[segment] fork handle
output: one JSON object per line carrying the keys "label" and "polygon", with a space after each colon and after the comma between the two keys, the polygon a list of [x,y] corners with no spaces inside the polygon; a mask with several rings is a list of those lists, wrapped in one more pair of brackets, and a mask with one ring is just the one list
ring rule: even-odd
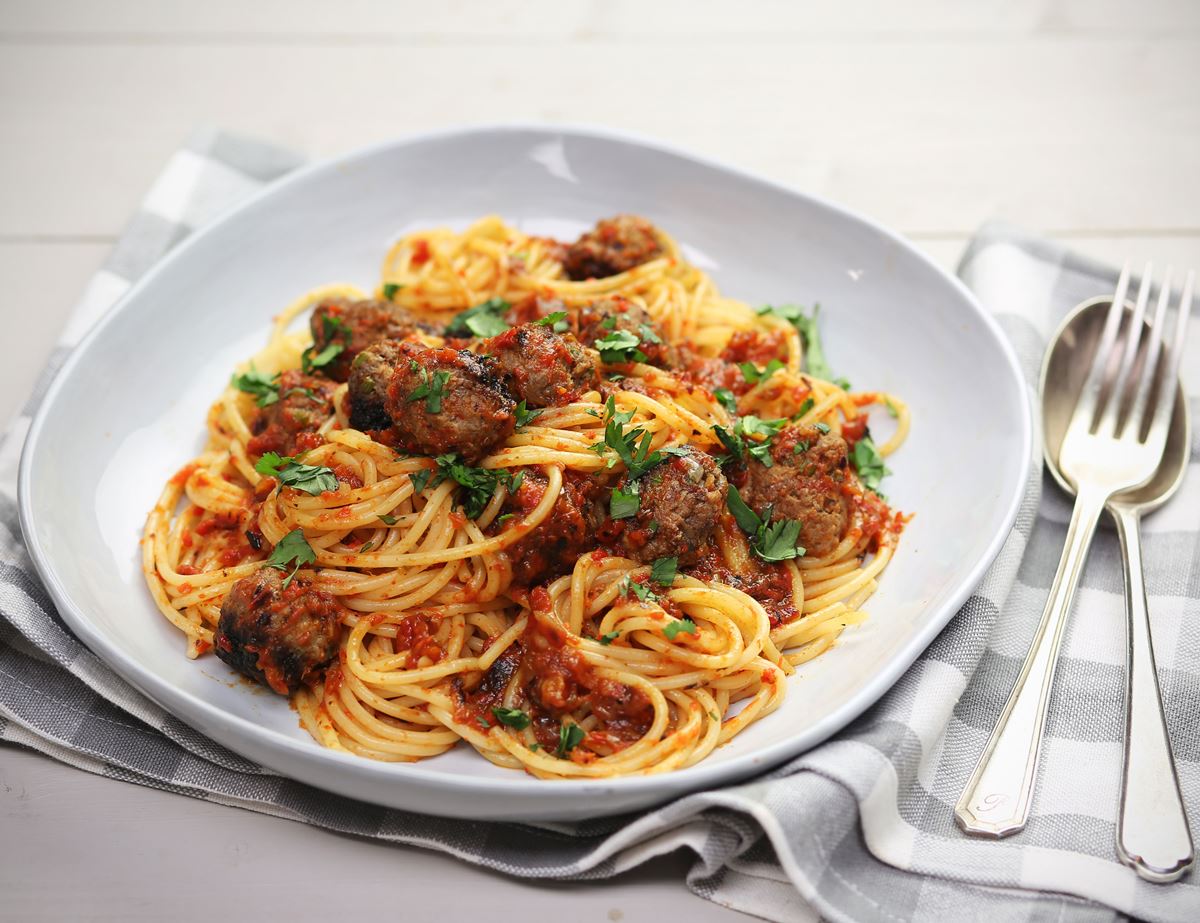
{"label": "fork handle", "polygon": [[1161,883],[1175,881],[1188,871],[1194,859],[1193,846],[1164,718],[1153,650],[1144,578],[1140,536],[1140,516],[1136,510],[1116,503],[1109,506],[1117,524],[1123,554],[1128,622],[1127,647],[1126,727],[1121,797],[1116,847],[1120,859],[1146,880]]}
{"label": "fork handle", "polygon": [[1028,816],[1060,643],[1091,540],[1110,492],[1089,485],[1080,485],[1063,552],[1034,640],[1000,717],[954,810],[959,826],[969,834],[1001,838],[1023,830]]}

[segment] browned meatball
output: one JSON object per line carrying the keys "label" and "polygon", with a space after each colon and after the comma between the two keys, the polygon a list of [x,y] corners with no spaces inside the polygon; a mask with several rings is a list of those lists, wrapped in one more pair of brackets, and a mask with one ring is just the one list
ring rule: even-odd
{"label": "browned meatball", "polygon": [[348,380],[354,360],[361,351],[382,339],[403,339],[419,332],[432,333],[433,328],[417,321],[403,308],[390,302],[377,300],[353,300],[345,298],[332,298],[319,303],[310,317],[310,327],[314,341],[313,354],[317,355],[331,343],[338,343],[344,348],[319,370],[334,381],[344,382]]}
{"label": "browned meatball", "polygon": [[647,312],[642,308],[619,295],[598,300],[582,308],[574,318],[578,340],[586,346],[598,348],[595,344],[619,330],[635,335],[639,342],[636,348],[644,354],[646,363],[664,368],[675,368],[678,364],[677,351],[665,340]]}
{"label": "browned meatball", "polygon": [[[647,564],[661,557],[678,556],[680,565],[694,563],[701,548],[711,537],[724,507],[728,485],[715,459],[702,452],[689,448],[685,454],[668,456],[666,460],[638,479],[639,508],[635,516],[625,520],[625,528],[620,537],[621,549],[629,557]],[[619,486],[624,491],[631,489],[626,479]]]}
{"label": "browned meatball", "polygon": [[564,269],[569,278],[576,280],[607,277],[622,273],[662,255],[663,248],[654,225],[644,218],[633,215],[619,215],[601,220],[567,249],[563,262]]}
{"label": "browned meatball", "polygon": [[383,340],[366,348],[356,356],[352,364],[348,383],[349,419],[351,427],[360,430],[381,430],[392,426],[392,419],[386,407],[388,386],[400,360],[401,351],[399,342],[394,340]]}
{"label": "browned meatball", "polygon": [[522,324],[484,342],[480,348],[493,357],[502,376],[516,398],[525,400],[528,407],[547,407],[564,405],[576,400],[585,392],[599,387],[596,357],[581,346],[572,334],[558,334],[548,326],[536,324]]}
{"label": "browned meatball", "polygon": [[848,463],[846,442],[840,436],[822,431],[814,426],[792,425],[782,430],[772,439],[771,456],[775,463],[770,469],[753,460],[748,463],[745,497],[747,504],[761,516],[770,504],[773,519],[791,519],[801,522],[799,541],[809,556],[819,557],[830,553],[844,537],[848,519],[848,503],[843,491]]}
{"label": "browned meatball", "polygon": [[[527,586],[569,573],[580,555],[596,546],[591,535],[604,513],[596,506],[603,486],[589,473],[564,471],[562,489],[548,517],[538,526],[505,550],[512,563],[514,585]],[[540,502],[547,486],[547,479],[540,469],[526,468],[519,490],[506,500],[503,513],[514,513],[513,519],[507,521],[507,527],[512,528]]]}
{"label": "browned meatball", "polygon": [[314,434],[333,412],[332,397],[335,387],[329,380],[302,374],[298,369],[283,372],[278,383],[278,400],[262,409],[251,423],[251,430],[254,434],[246,446],[250,456],[259,456],[268,451],[274,451],[281,455],[294,455],[317,446],[322,440]]}
{"label": "browned meatball", "polygon": [[416,454],[433,455],[456,452],[469,464],[474,464],[513,432],[515,426],[514,401],[491,363],[468,351],[427,347],[412,340],[398,345],[398,363],[388,386],[386,408],[391,418],[399,447]]}
{"label": "browned meatball", "polygon": [[303,685],[312,685],[320,680],[325,670],[337,656],[341,621],[346,609],[330,594],[316,588],[307,574],[298,572],[285,587],[285,575],[275,568],[264,567],[234,584],[223,603],[214,641],[215,654],[223,661],[245,675],[265,684],[280,695],[287,695]]}

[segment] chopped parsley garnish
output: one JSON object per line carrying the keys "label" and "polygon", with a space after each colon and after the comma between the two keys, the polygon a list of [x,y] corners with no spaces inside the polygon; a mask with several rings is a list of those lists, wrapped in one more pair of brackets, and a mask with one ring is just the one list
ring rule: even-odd
{"label": "chopped parsley garnish", "polygon": [[714,396],[725,410],[732,415],[737,414],[737,401],[735,396],[731,390],[727,388],[718,388],[713,391]]}
{"label": "chopped parsley garnish", "polygon": [[389,514],[382,514],[377,516],[380,521],[389,526],[395,525],[398,520],[397,517]]}
{"label": "chopped parsley garnish", "polygon": [[448,370],[436,370],[431,378],[428,370],[418,365],[415,360],[410,360],[410,368],[414,371],[419,371],[423,382],[411,392],[407,400],[411,402],[424,398],[426,411],[430,413],[440,413],[442,409],[442,402],[447,392],[447,385],[452,376],[452,372]]}
{"label": "chopped parsley garnish", "polygon": [[554,332],[559,333],[566,332],[569,328],[566,311],[558,311],[545,316],[534,323],[539,326],[546,326],[551,327]]}
{"label": "chopped parsley garnish", "polygon": [[620,632],[614,630],[601,635],[598,639],[599,643],[606,646],[610,644],[620,636]]}
{"label": "chopped parsley garnish", "polygon": [[833,383],[844,391],[849,391],[853,389],[848,379],[843,377],[839,377],[833,380]]}
{"label": "chopped parsley garnish", "polygon": [[492,708],[492,713],[500,723],[518,730],[522,730],[528,727],[531,722],[530,716],[525,712],[519,709],[497,706]]}
{"label": "chopped parsley garnish", "polygon": [[338,489],[337,478],[329,467],[299,464],[293,456],[281,456],[274,452],[265,452],[255,465],[255,470],[262,475],[276,478],[281,485],[293,487],[315,496],[327,491],[334,491]]}
{"label": "chopped parsley garnish", "polygon": [[852,462],[864,486],[881,497],[879,486],[883,477],[891,473],[884,463],[883,457],[869,435],[865,436],[856,442],[851,457]]}
{"label": "chopped parsley garnish", "polygon": [[447,326],[445,330],[446,335],[461,337],[471,335],[479,337],[489,337],[496,336],[508,330],[509,326],[503,318],[511,306],[506,299],[494,297],[455,316]]}
{"label": "chopped parsley garnish", "polygon": [[805,368],[809,373],[818,378],[832,380],[834,375],[825,358],[817,322],[820,306],[815,304],[811,317],[798,305],[764,306],[757,312],[761,315],[770,314],[788,320],[797,328],[803,341],[805,349]]}
{"label": "chopped parsley garnish", "polygon": [[639,327],[640,338],[642,343],[659,344],[663,342],[660,336],[646,323],[642,323]]}
{"label": "chopped parsley garnish", "polygon": [[814,424],[814,428],[823,434],[828,434],[831,429],[828,423],[823,422],[819,422]]}
{"label": "chopped parsley garnish", "polygon": [[610,499],[610,517],[615,520],[633,517],[639,511],[640,504],[639,486],[637,480],[632,480],[627,483],[626,490],[619,487],[612,488]]}
{"label": "chopped parsley garnish", "polygon": [[778,359],[773,359],[761,370],[751,362],[739,362],[739,366],[746,381],[752,385],[756,385],[769,378],[777,371],[783,368],[784,364]]}
{"label": "chopped parsley garnish", "polygon": [[385,283],[382,287],[382,294],[386,300],[391,301],[398,292],[404,287],[402,284],[392,283]]}
{"label": "chopped parsley garnish", "polygon": [[578,724],[570,723],[563,723],[560,728],[559,742],[555,754],[560,758],[565,758],[567,754],[582,742],[585,736],[585,732]]}
{"label": "chopped parsley garnish", "polygon": [[232,386],[243,392],[253,395],[256,399],[257,406],[261,408],[272,404],[279,400],[279,386],[280,372],[270,375],[257,371],[252,363],[249,370],[241,375],[234,375],[231,380]]}
{"label": "chopped parsley garnish", "polygon": [[431,468],[422,468],[417,471],[408,473],[410,480],[413,485],[413,491],[414,495],[422,492],[428,483],[434,472]]}
{"label": "chopped parsley garnish", "polygon": [[762,560],[772,562],[794,559],[805,555],[805,549],[797,544],[801,524],[795,520],[782,520],[771,522],[771,507],[767,505],[761,518],[746,504],[736,487],[731,484],[728,489],[727,506],[741,529],[750,536],[751,549]]}
{"label": "chopped parsley garnish", "polygon": [[345,350],[351,336],[351,329],[339,318],[325,313],[322,317],[322,329],[327,345],[317,353],[315,343],[305,349],[301,356],[302,371],[307,374],[326,366]]}
{"label": "chopped parsley garnish", "polygon": [[816,401],[810,396],[803,401],[797,411],[792,418],[794,420],[798,420],[811,411]]}
{"label": "chopped parsley garnish", "polygon": [[631,595],[637,598],[640,602],[645,603],[654,601],[658,598],[651,587],[646,583],[633,580],[627,576],[622,582],[622,588],[625,595]]}
{"label": "chopped parsley garnish", "polygon": [[672,621],[664,626],[663,631],[664,635],[670,640],[674,640],[677,634],[681,632],[693,635],[698,635],[698,629],[694,622],[688,618],[683,618],[685,619]]}
{"label": "chopped parsley garnish", "polygon": [[646,362],[647,355],[638,348],[643,341],[638,335],[629,330],[614,330],[602,338],[595,341],[594,346],[599,350],[602,361],[608,364],[619,364],[633,362]]}
{"label": "chopped parsley garnish", "polygon": [[[766,420],[753,415],[748,415],[739,418],[735,424],[732,432],[720,426],[714,426],[713,431],[729,453],[728,457],[739,461],[748,456],[755,458],[766,467],[771,467],[774,463],[770,453],[771,441],[788,421],[783,418]],[[746,438],[753,435],[764,437],[760,440]]]}
{"label": "chopped parsley garnish", "polygon": [[899,412],[891,399],[886,399],[884,404],[889,415],[894,418],[899,418]]}
{"label": "chopped parsley garnish", "polygon": [[454,480],[466,492],[461,504],[468,518],[475,519],[480,515],[491,500],[498,484],[504,484],[511,493],[518,489],[523,479],[524,471],[514,474],[505,469],[486,469],[472,467],[464,463],[456,453],[448,453],[435,457],[438,470],[432,483],[434,487],[449,479]]}
{"label": "chopped parsley garnish", "polygon": [[515,411],[515,424],[518,428],[526,426],[542,413],[543,409],[528,409],[526,400],[522,399],[516,406]]}
{"label": "chopped parsley garnish", "polygon": [[365,553],[371,549],[374,545],[374,541],[368,541],[358,548],[356,553],[360,554]]}
{"label": "chopped parsley garnish", "polygon": [[678,560],[677,556],[658,558],[653,562],[650,575],[652,581],[664,587],[670,587],[673,583],[677,572]]}
{"label": "chopped parsley garnish", "polygon": [[302,529],[295,529],[284,536],[274,548],[264,566],[284,571],[290,565],[294,565],[283,583],[283,588],[287,589],[301,565],[315,563],[316,555],[304,536]]}
{"label": "chopped parsley garnish", "polygon": [[476,715],[475,718],[476,721],[482,729],[486,731],[491,729],[492,725],[489,723],[485,717]]}
{"label": "chopped parsley garnish", "polygon": [[282,393],[281,397],[285,398],[298,394],[307,398],[313,401],[321,401],[322,399],[317,393],[310,388],[297,386],[293,387]]}
{"label": "chopped parsley garnish", "polygon": [[686,455],[688,450],[680,447],[672,447],[651,452],[652,433],[639,427],[626,431],[623,426],[632,420],[634,411],[616,412],[614,399],[610,396],[606,402],[605,431],[604,439],[589,448],[601,455],[610,450],[617,457],[608,459],[608,467],[615,465],[617,459],[624,463],[631,479],[636,479],[663,461],[667,455]]}

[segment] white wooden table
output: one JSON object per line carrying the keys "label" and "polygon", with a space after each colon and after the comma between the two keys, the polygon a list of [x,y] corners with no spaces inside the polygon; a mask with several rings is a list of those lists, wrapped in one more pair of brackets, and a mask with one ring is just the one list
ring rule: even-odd
{"label": "white wooden table", "polygon": [[[836,3],[597,0],[591,3],[430,0],[175,3],[6,0],[0,7],[0,277],[4,282],[0,420],[22,403],[71,305],[168,155],[199,124],[258,134],[322,157],[406,132],[462,123],[516,119],[605,123],[668,139],[854,207],[900,230],[948,268],[985,218],[1005,217],[1109,261],[1149,258],[1200,267],[1200,3],[1183,0],[1001,0],[990,2],[860,0]],[[673,856],[609,884],[520,884],[425,852],[381,846],[84,774],[29,753],[3,748],[0,758],[0,918],[213,919],[235,907],[241,916],[328,917],[327,871],[345,880],[339,910],[453,918],[511,907],[532,918],[593,920],[724,919],[740,916],[691,896],[682,883],[687,860]]]}

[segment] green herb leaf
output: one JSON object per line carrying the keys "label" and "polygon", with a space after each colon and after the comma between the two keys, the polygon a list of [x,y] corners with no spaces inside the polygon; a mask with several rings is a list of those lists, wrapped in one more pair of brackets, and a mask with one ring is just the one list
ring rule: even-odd
{"label": "green herb leaf", "polygon": [[694,622],[688,618],[672,621],[664,626],[663,631],[664,635],[670,640],[674,640],[677,634],[683,632],[694,636],[698,635],[698,629]]}
{"label": "green herb leaf", "polygon": [[899,411],[891,400],[892,399],[886,399],[884,404],[889,415],[894,418],[899,418]]}
{"label": "green herb leaf", "polygon": [[622,587],[625,594],[633,596],[643,603],[654,601],[658,599],[657,595],[647,583],[636,581],[626,577],[622,582]]}
{"label": "green herb leaf", "polygon": [[767,379],[777,371],[783,368],[784,364],[778,359],[773,359],[761,370],[751,362],[738,363],[743,375],[748,384],[756,385]]}
{"label": "green herb leaf", "polygon": [[822,422],[817,422],[813,427],[823,434],[827,434],[830,432],[831,428],[828,423]]}
{"label": "green herb leaf", "polygon": [[437,485],[448,479],[452,479],[465,490],[460,501],[468,518],[475,519],[481,514],[491,500],[498,484],[504,484],[511,493],[519,487],[524,475],[523,471],[514,474],[506,469],[486,469],[472,467],[464,463],[456,453],[447,453],[434,458],[438,468],[433,484]]}
{"label": "green herb leaf", "polygon": [[231,384],[238,390],[253,395],[256,399],[257,406],[261,408],[272,404],[279,400],[279,386],[280,372],[270,375],[258,371],[252,363],[249,370],[241,375],[234,375],[231,380]]}
{"label": "green herb leaf", "polygon": [[541,750],[541,744],[536,742],[529,745],[529,750],[535,752]]}
{"label": "green herb leaf", "polygon": [[602,361],[608,364],[619,364],[631,362],[645,362],[648,357],[638,348],[642,341],[637,334],[627,330],[621,329],[613,331],[594,343],[595,348],[599,350]]}
{"label": "green herb leaf", "polygon": [[523,399],[516,405],[515,414],[516,426],[519,428],[526,426],[538,416],[543,413],[543,409],[535,409],[531,410],[527,408],[527,402]]}
{"label": "green herb leaf", "polygon": [[745,502],[736,487],[730,484],[727,496],[727,505],[739,527],[750,536],[751,549],[762,560],[772,562],[792,559],[805,555],[805,549],[797,544],[801,524],[795,520],[770,521],[771,509],[767,506],[764,516],[760,518]]}
{"label": "green herb leaf", "polygon": [[[424,398],[426,411],[430,413],[440,413],[442,409],[442,402],[447,392],[448,383],[452,376],[452,372],[448,370],[436,370],[431,378],[427,369],[418,366],[423,383],[419,385],[410,393],[408,398],[410,402]],[[410,361],[412,365],[416,366],[415,361]]]}
{"label": "green herb leaf", "polygon": [[382,514],[377,516],[380,521],[389,526],[395,525],[398,520],[397,517],[389,514]]}
{"label": "green herb leaf", "polygon": [[606,646],[610,644],[620,636],[620,631],[615,631],[608,632],[600,636],[598,640],[600,644]]}
{"label": "green herb leaf", "polygon": [[370,550],[374,545],[374,541],[368,541],[358,548],[356,553],[363,554]]}
{"label": "green herb leaf", "polygon": [[803,401],[796,413],[792,416],[791,420],[798,420],[808,413],[812,409],[815,404],[815,400],[810,396]]}
{"label": "green herb leaf", "polygon": [[637,479],[664,460],[667,454],[683,454],[686,450],[669,449],[651,452],[652,433],[639,427],[625,431],[624,425],[632,420],[634,411],[616,412],[614,399],[610,396],[606,403],[606,422],[604,439],[589,448],[601,455],[610,450],[617,456],[609,460],[609,467],[613,466],[618,459],[625,464],[631,480]]}
{"label": "green herb leaf", "polygon": [[255,469],[258,473],[278,479],[281,485],[293,487],[315,496],[327,491],[338,490],[337,478],[329,467],[298,464],[293,456],[283,457],[274,452],[267,452],[255,463]]}
{"label": "green herb leaf", "polygon": [[892,472],[886,467],[883,457],[869,435],[865,436],[856,442],[851,457],[852,462],[864,486],[878,495],[882,497],[879,488],[882,478]]}
{"label": "green herb leaf", "polygon": [[731,484],[728,489],[727,500],[727,506],[740,528],[753,537],[762,526],[762,521],[745,502],[737,488]]}
{"label": "green herb leaf", "polygon": [[518,730],[522,730],[528,727],[531,722],[530,716],[522,710],[498,706],[492,708],[492,713],[500,723]]}
{"label": "green herb leaf", "polygon": [[410,480],[413,485],[413,489],[414,495],[421,493],[425,488],[434,473],[433,469],[424,468],[409,473]]}
{"label": "green herb leaf", "polygon": [[534,323],[539,326],[548,326],[552,328],[554,332],[559,333],[566,332],[569,328],[566,311],[558,311],[545,316]]}
{"label": "green herb leaf", "polygon": [[673,583],[677,572],[678,560],[677,556],[658,558],[653,562],[650,575],[652,581],[664,587],[670,587]]}
{"label": "green herb leaf", "polygon": [[475,718],[476,721],[484,731],[489,730],[492,726],[485,717],[476,715]]}
{"label": "green herb leaf", "polygon": [[404,287],[402,284],[392,283],[385,283],[382,287],[382,294],[386,300],[391,301],[398,292]]}
{"label": "green herb leaf", "polygon": [[471,335],[481,337],[496,336],[510,328],[503,318],[512,305],[506,299],[495,297],[456,315],[445,329],[445,335],[463,337]]}
{"label": "green herb leaf", "polygon": [[273,549],[264,566],[280,570],[287,570],[289,564],[294,566],[282,584],[285,589],[289,586],[296,573],[303,564],[316,563],[316,554],[306,540],[302,529],[295,529],[285,535]]}
{"label": "green herb leaf", "polygon": [[833,383],[844,391],[849,391],[853,389],[848,379],[841,377],[833,379]]}
{"label": "green herb leaf", "polygon": [[578,724],[570,723],[563,723],[560,728],[560,734],[558,746],[555,752],[559,758],[565,758],[567,754],[582,742],[585,736],[585,732]]}
{"label": "green herb leaf", "polygon": [[737,414],[737,401],[735,396],[731,390],[727,388],[718,388],[713,391],[713,395],[727,412],[732,415]]}
{"label": "green herb leaf", "polygon": [[758,311],[759,315],[770,314],[790,321],[800,333],[805,347],[805,368],[809,373],[818,378],[832,380],[834,376],[825,358],[817,322],[820,306],[815,305],[811,316],[807,315],[801,307],[795,305],[765,306]]}
{"label": "green herb leaf", "polygon": [[618,487],[613,488],[610,497],[610,517],[615,520],[629,518],[635,516],[640,507],[639,487],[637,481],[629,481],[625,490]]}
{"label": "green herb leaf", "polygon": [[326,366],[345,350],[345,345],[336,342],[329,344],[318,353],[314,354],[315,347],[311,346],[305,349],[301,357],[302,371],[309,375],[315,370]]}

